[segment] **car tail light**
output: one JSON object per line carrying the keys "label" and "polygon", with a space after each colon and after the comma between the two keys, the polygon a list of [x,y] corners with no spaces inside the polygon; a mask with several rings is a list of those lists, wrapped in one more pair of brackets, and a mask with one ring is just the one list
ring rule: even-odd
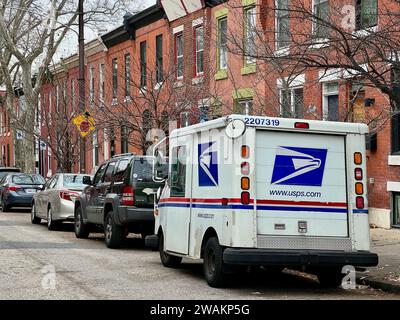
{"label": "car tail light", "polygon": [[242,192],[241,195],[241,203],[245,205],[251,204],[250,203],[250,193],[248,192]]}
{"label": "car tail light", "polygon": [[68,191],[60,191],[60,193],[59,194],[61,199],[69,201],[73,201],[73,199],[77,197],[78,195],[79,197],[79,193]]}
{"label": "car tail light", "polygon": [[250,150],[249,146],[243,145],[241,148],[241,154],[242,158],[246,158],[245,159],[249,158],[250,154]]}
{"label": "car tail light", "polygon": [[310,128],[309,123],[303,122],[296,122],[295,124],[295,128],[298,129],[308,129]]}
{"label": "car tail light", "polygon": [[360,152],[356,152],[355,154],[354,152],[354,163],[357,165],[361,165],[362,163],[362,154]]}
{"label": "car tail light", "polygon": [[244,175],[249,175],[250,171],[250,167],[249,162],[243,162],[241,165],[241,174]]}
{"label": "car tail light", "polygon": [[362,195],[364,192],[363,188],[363,184],[361,183],[356,183],[355,188],[356,194],[358,195]]}
{"label": "car tail light", "polygon": [[355,179],[358,180],[362,180],[363,178],[363,172],[361,168],[356,168],[355,171]]}
{"label": "car tail light", "polygon": [[135,204],[134,199],[134,190],[132,186],[125,186],[123,189],[122,200],[121,198],[122,205],[127,206],[132,206]]}
{"label": "car tail light", "polygon": [[247,177],[242,177],[241,180],[241,186],[242,190],[249,190],[250,188],[250,179]]}
{"label": "car tail light", "polygon": [[357,197],[356,200],[356,205],[357,209],[364,209],[364,198],[362,197]]}
{"label": "car tail light", "polygon": [[5,188],[7,189],[5,190],[12,191],[16,191],[20,190],[20,188],[15,186],[10,186]]}

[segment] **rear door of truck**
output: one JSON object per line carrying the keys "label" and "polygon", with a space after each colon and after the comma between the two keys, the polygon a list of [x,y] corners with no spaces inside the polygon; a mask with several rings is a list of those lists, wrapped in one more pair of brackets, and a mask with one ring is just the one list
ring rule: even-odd
{"label": "rear door of truck", "polygon": [[256,169],[256,189],[257,231],[258,235],[281,236],[347,237],[349,236],[346,182],[346,163],[345,136],[308,133],[256,130],[256,157],[255,161]]}

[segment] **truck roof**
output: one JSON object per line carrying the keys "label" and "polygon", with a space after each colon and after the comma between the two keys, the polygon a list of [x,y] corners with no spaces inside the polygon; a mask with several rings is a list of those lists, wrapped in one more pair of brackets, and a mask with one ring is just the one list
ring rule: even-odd
{"label": "truck roof", "polygon": [[[292,130],[290,131],[311,132],[320,133],[343,134],[351,133],[360,134],[366,134],[370,131],[366,124],[359,123],[339,122],[314,120],[287,118],[280,118],[264,116],[250,116],[233,114],[224,117],[197,124],[182,128],[176,129],[171,132],[171,137],[176,137],[219,128],[226,126],[229,120],[238,119],[245,121],[249,119],[258,119],[263,120],[267,119],[274,120],[279,120],[279,126],[267,126],[247,123],[246,127],[257,127],[260,129],[265,129],[277,131],[281,130],[284,131]],[[295,123],[309,123],[309,129],[295,129]]]}

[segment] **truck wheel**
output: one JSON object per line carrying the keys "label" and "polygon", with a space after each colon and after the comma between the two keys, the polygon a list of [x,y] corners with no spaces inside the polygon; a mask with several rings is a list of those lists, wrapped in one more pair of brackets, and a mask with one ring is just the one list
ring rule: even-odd
{"label": "truck wheel", "polygon": [[82,215],[82,211],[80,206],[79,206],[75,209],[74,220],[74,231],[77,238],[85,239],[88,238],[89,234],[89,229],[88,225],[84,224]]}
{"label": "truck wheel", "polygon": [[31,213],[31,220],[32,224],[39,224],[41,223],[41,219],[36,216],[36,212],[35,203],[32,204]]}
{"label": "truck wheel", "polygon": [[325,288],[333,288],[341,286],[344,275],[340,272],[342,268],[325,268],[317,271],[317,276],[321,286]]}
{"label": "truck wheel", "polygon": [[204,260],[203,267],[206,280],[210,287],[223,287],[226,282],[226,275],[223,270],[223,248],[219,244],[217,237],[211,237],[207,242],[205,246],[204,253]]}
{"label": "truck wheel", "polygon": [[123,227],[121,226],[116,225],[116,224],[113,218],[113,212],[111,211],[107,213],[104,229],[105,238],[105,242],[107,247],[112,249],[116,249],[120,247],[125,237],[125,231]]}
{"label": "truck wheel", "polygon": [[171,255],[164,251],[164,240],[163,233],[161,233],[159,241],[159,249],[160,257],[162,264],[166,267],[170,268],[174,268],[178,267],[181,263],[182,261],[182,257],[179,257]]}

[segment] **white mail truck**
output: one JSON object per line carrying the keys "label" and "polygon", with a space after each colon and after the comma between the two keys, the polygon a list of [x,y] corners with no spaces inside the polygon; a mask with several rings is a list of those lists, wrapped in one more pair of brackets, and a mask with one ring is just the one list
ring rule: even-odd
{"label": "white mail truck", "polygon": [[[155,209],[155,235],[146,238],[146,245],[159,248],[162,264],[167,267],[174,267],[180,264],[183,258],[202,259],[205,277],[210,286],[219,287],[226,283],[227,275],[241,267],[261,266],[274,271],[286,268],[298,268],[316,275],[323,286],[339,286],[343,277],[342,270],[344,266],[364,267],[378,265],[378,256],[370,251],[370,239],[368,215],[365,143],[368,126],[361,124],[274,118],[258,116],[231,115],[226,117],[175,130],[169,136],[169,177],[153,177],[157,180],[165,178],[166,182]],[[160,158],[158,151],[159,146],[155,146],[154,153]]]}

